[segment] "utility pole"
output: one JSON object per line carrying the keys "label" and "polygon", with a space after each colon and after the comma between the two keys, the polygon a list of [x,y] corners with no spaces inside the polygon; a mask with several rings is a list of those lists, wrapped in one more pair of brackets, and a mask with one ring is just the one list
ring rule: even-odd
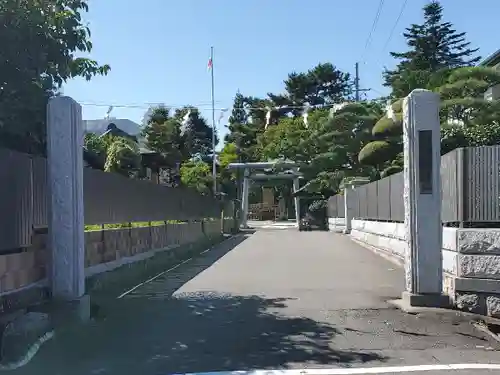
{"label": "utility pole", "polygon": [[358,102],[360,101],[359,88],[359,64],[357,61],[355,64],[355,98],[356,102]]}
{"label": "utility pole", "polygon": [[355,64],[355,81],[354,79],[355,87],[355,101],[358,102],[360,101],[360,93],[370,91],[370,89],[366,89],[360,88],[359,68],[359,64],[357,61]]}
{"label": "utility pole", "polygon": [[216,165],[216,149],[215,151],[216,146],[215,141],[216,133],[215,110],[214,86],[214,73],[213,64],[214,52],[214,48],[212,45],[209,63],[209,67],[211,72],[211,94],[212,116],[212,164],[213,191],[214,195],[217,193]]}

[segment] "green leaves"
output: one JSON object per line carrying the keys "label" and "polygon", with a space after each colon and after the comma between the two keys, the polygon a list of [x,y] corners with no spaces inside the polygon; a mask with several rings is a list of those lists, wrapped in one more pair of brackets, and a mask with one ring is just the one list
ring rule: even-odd
{"label": "green leaves", "polygon": [[0,79],[2,83],[0,107],[0,145],[31,153],[45,153],[45,130],[46,108],[48,98],[56,94],[61,85],[69,79],[76,77],[82,77],[89,80],[96,75],[106,75],[110,69],[109,65],[101,65],[92,59],[75,56],[92,50],[89,29],[82,24],[81,12],[87,11],[87,3],[83,0],[54,0],[50,1],[32,0],[0,0],[0,22],[2,29],[0,36],[0,44],[2,48],[0,63]]}
{"label": "green leaves", "polygon": [[180,171],[181,176],[181,180],[184,185],[191,187],[195,189],[199,192],[203,194],[208,194],[210,191],[210,185],[212,180],[211,173],[211,169],[209,165],[203,161],[192,160],[182,164]]}
{"label": "green leaves", "polygon": [[432,89],[441,85],[447,78],[447,70],[463,66],[473,66],[479,61],[480,57],[474,56],[479,49],[470,49],[470,43],[466,41],[466,34],[457,32],[449,22],[444,22],[442,18],[443,8],[437,1],[432,1],[423,7],[424,19],[423,24],[412,24],[403,35],[409,48],[406,52],[399,53],[391,52],[392,56],[400,61],[394,70],[384,72],[385,85],[391,87],[393,97],[403,97],[407,95],[413,90],[419,88]]}

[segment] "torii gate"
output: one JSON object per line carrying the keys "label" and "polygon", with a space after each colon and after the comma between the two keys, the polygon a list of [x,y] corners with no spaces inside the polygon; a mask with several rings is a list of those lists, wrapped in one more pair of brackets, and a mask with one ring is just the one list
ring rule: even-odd
{"label": "torii gate", "polygon": [[[303,175],[298,171],[298,167],[294,161],[278,161],[276,162],[263,162],[241,163],[230,163],[227,168],[230,169],[239,169],[244,171],[242,198],[242,216],[240,224],[242,228],[248,228],[247,223],[249,203],[248,202],[249,188],[251,180],[259,181],[263,181],[279,179],[284,180],[293,180],[293,188],[294,192],[299,191],[299,180]],[[289,169],[289,171],[270,174],[260,173],[252,174],[252,171],[270,169],[272,168]],[[295,201],[295,208],[297,227],[300,220],[300,198],[296,196],[294,199]]]}

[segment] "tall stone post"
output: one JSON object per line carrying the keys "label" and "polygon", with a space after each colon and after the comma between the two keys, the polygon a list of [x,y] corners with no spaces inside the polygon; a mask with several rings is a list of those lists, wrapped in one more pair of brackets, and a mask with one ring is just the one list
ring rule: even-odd
{"label": "tall stone post", "polygon": [[[295,195],[294,202],[295,208],[296,222],[297,228],[300,224],[300,197],[296,196]],[[294,178],[293,181],[293,188],[294,192],[297,192],[300,188],[299,178]]]}
{"label": "tall stone post", "polygon": [[52,254],[51,259],[51,272],[50,276],[52,296],[57,301],[81,301],[85,291],[84,254],[83,168],[83,130],[81,106],[71,98],[62,96],[50,99],[47,110],[47,134],[49,205],[49,237]]}
{"label": "tall stone post", "polygon": [[439,307],[449,303],[448,298],[442,295],[442,232],[441,211],[440,146],[439,97],[436,93],[425,90],[414,90],[403,102],[404,178],[405,235],[408,244],[405,259],[406,292],[403,293],[403,301],[411,306]]}
{"label": "tall stone post", "polygon": [[249,196],[249,189],[250,179],[249,177],[250,173],[248,169],[245,169],[244,172],[243,186],[242,193],[242,211],[241,226],[242,228],[246,228],[248,227],[247,220],[248,222]]}

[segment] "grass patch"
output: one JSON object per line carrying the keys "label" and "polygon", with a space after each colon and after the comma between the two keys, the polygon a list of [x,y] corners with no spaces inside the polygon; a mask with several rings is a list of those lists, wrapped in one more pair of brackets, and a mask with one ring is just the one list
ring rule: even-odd
{"label": "grass patch", "polygon": [[101,224],[91,225],[85,225],[85,231],[90,231],[108,229],[113,229],[134,228],[154,226],[160,226],[168,224],[183,224],[187,223],[182,221],[176,220],[168,220],[166,221],[161,221],[141,222],[121,223],[111,224],[107,224],[99,225]]}
{"label": "grass patch", "polygon": [[221,235],[206,238],[196,242],[182,245],[178,247],[158,253],[152,257],[147,259],[124,265],[114,270],[95,275],[86,280],[86,289],[93,299],[96,298],[99,300],[117,296],[126,290],[182,261],[198,254],[210,247],[223,241],[224,237]]}

